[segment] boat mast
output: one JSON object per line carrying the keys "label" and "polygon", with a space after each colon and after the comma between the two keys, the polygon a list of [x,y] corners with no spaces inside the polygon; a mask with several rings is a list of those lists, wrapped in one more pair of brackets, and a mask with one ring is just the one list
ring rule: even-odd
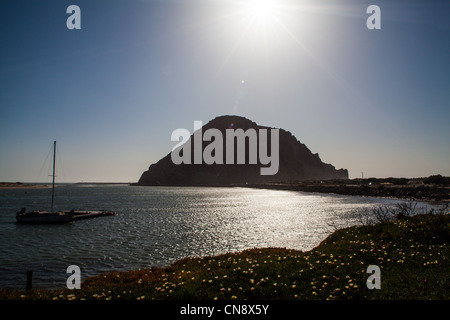
{"label": "boat mast", "polygon": [[51,207],[53,212],[54,200],[54,193],[55,175],[55,169],[56,151],[56,141],[54,141],[54,145],[53,164],[53,173],[52,178],[53,176],[52,183],[52,202]]}

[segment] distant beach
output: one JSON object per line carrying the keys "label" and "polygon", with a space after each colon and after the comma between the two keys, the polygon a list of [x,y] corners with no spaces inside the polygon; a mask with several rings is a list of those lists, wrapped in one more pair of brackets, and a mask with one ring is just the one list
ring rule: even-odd
{"label": "distant beach", "polygon": [[8,182],[0,182],[0,189],[32,189],[43,188],[47,188],[51,187],[49,185],[39,184],[30,184],[18,182],[14,183]]}

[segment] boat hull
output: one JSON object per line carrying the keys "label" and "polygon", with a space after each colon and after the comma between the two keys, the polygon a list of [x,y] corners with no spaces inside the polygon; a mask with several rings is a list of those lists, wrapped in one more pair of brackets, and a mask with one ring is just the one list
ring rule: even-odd
{"label": "boat hull", "polygon": [[42,212],[34,211],[36,212],[25,213],[21,212],[17,213],[16,219],[18,223],[27,223],[31,224],[44,223],[66,223],[74,221],[79,220],[98,217],[103,216],[111,216],[116,214],[112,211],[76,211],[54,212]]}
{"label": "boat hull", "polygon": [[33,213],[21,214],[17,214],[16,219],[18,223],[30,223],[34,224],[39,223],[67,223],[73,221],[73,216],[68,215],[62,212],[50,212],[52,213],[44,212],[31,212]]}

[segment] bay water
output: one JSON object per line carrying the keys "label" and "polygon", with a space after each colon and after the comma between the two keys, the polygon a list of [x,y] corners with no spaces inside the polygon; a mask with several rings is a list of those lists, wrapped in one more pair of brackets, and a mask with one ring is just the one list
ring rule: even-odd
{"label": "bay water", "polygon": [[25,289],[26,270],[34,270],[33,288],[65,288],[68,276],[66,272],[67,266],[76,265],[80,267],[82,280],[89,276],[115,271],[127,271],[146,268],[167,266],[181,258],[208,256],[254,248],[279,247],[306,251],[312,249],[338,228],[360,224],[360,214],[370,213],[373,208],[395,205],[401,200],[297,192],[246,188],[204,187],[143,187],[123,185],[90,184],[60,184],[55,189],[57,209],[66,210],[113,210],[117,215],[76,221],[67,224],[49,225],[30,225],[16,224],[15,213],[22,208],[41,210],[50,208],[51,188],[23,189],[0,189],[0,288]]}

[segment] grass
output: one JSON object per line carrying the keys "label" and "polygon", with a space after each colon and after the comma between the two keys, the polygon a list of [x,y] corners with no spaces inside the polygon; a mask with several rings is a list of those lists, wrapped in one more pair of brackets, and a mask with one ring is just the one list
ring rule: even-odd
{"label": "grass", "polygon": [[[209,257],[183,259],[165,268],[156,268],[126,272],[113,272],[89,278],[84,281],[80,290],[38,290],[24,291],[0,290],[0,300],[14,299],[73,300],[174,300],[187,299],[191,300],[276,299],[294,300],[357,299],[450,299],[449,261],[450,214],[422,214],[370,225],[351,227],[335,231],[318,246],[307,252],[278,248],[255,249]],[[366,271],[369,265],[378,265],[381,271],[381,289],[368,290],[366,283],[369,275]]]}

